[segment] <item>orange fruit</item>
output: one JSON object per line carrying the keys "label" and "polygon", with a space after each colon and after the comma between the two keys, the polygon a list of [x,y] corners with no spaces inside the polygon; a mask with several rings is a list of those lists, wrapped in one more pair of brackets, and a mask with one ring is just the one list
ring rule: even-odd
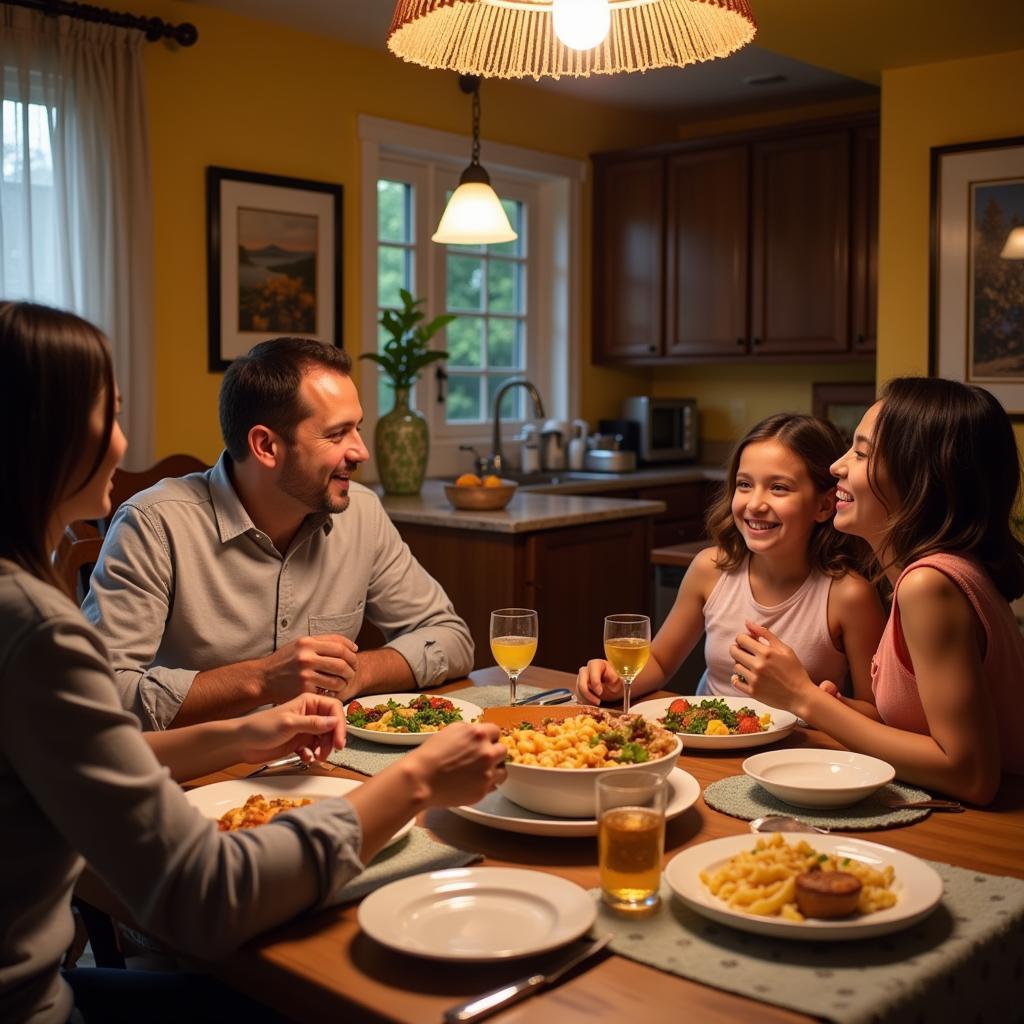
{"label": "orange fruit", "polygon": [[482,482],[484,487],[491,488],[502,487],[502,480],[497,476],[492,474],[485,477]]}
{"label": "orange fruit", "polygon": [[482,483],[480,477],[473,473],[464,473],[457,478],[455,482],[456,486],[461,487],[465,487],[480,486]]}

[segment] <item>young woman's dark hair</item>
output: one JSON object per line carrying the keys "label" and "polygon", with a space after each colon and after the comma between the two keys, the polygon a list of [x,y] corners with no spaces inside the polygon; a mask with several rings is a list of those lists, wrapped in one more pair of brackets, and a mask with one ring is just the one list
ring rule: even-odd
{"label": "young woman's dark hair", "polygon": [[299,422],[310,414],[298,395],[303,376],[311,367],[320,366],[348,376],[351,371],[351,358],[340,348],[311,339],[283,337],[257,344],[243,357],[235,359],[227,369],[220,388],[219,411],[222,435],[229,455],[236,462],[244,461],[249,455],[248,435],[253,426],[265,425],[290,442]]}
{"label": "young woman's dark hair", "polygon": [[[732,503],[742,453],[749,444],[773,440],[783,445],[803,461],[815,489],[825,493],[837,485],[829,469],[848,447],[834,424],[809,415],[792,413],[779,413],[768,417],[751,428],[734,449],[727,469],[727,479],[706,517],[706,532],[722,552],[715,566],[727,572],[739,567],[749,552],[733,517]],[[808,547],[808,559],[811,566],[834,578],[839,578],[851,571],[863,572],[870,556],[867,545],[859,539],[838,532],[830,519],[815,525]]]}
{"label": "young woman's dark hair", "polygon": [[[50,546],[57,539],[46,536],[60,501],[85,486],[100,466],[109,446],[115,418],[116,392],[110,351],[104,336],[95,326],[71,313],[31,303],[0,301],[0,434],[11,441],[4,469],[8,485],[0,509],[0,554],[32,574],[64,589],[52,566]],[[89,434],[90,418],[99,400],[104,401],[104,428],[94,462],[82,479],[72,479]],[[40,380],[48,382],[44,390],[39,389]]]}
{"label": "young woman's dark hair", "polygon": [[997,399],[985,389],[944,378],[895,378],[883,388],[869,464],[869,480],[876,496],[886,505],[882,492],[887,489],[899,502],[892,510],[878,550],[886,552],[888,563],[903,567],[937,551],[957,554],[979,562],[1008,601],[1024,594],[1024,547],[1014,534],[1010,522],[1020,491],[1021,469],[1018,450],[1010,421]]}

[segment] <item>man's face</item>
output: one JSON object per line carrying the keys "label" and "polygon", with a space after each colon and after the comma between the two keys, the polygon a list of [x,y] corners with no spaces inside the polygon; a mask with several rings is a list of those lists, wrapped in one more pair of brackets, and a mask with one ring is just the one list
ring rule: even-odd
{"label": "man's face", "polygon": [[370,456],[359,431],[363,415],[357,391],[350,377],[324,367],[315,367],[304,375],[298,394],[310,414],[297,425],[292,443],[286,442],[284,459],[278,483],[282,491],[308,508],[310,512],[342,513],[349,506],[349,476]]}

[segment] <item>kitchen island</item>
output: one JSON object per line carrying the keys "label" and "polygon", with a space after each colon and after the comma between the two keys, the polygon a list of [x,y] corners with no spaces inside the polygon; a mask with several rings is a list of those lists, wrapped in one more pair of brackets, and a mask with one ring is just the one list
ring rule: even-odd
{"label": "kitchen island", "polygon": [[455,511],[446,500],[443,481],[427,480],[419,496],[382,496],[383,506],[417,559],[444,587],[459,614],[468,622],[476,648],[475,667],[493,664],[489,648],[489,619],[491,610],[511,606],[537,609],[540,625],[538,659],[549,666],[573,672],[590,657],[601,656],[604,616],[623,611],[648,613],[650,608],[650,555],[654,534],[654,518],[666,511],[663,501],[541,493],[519,489],[505,509],[492,512]]}

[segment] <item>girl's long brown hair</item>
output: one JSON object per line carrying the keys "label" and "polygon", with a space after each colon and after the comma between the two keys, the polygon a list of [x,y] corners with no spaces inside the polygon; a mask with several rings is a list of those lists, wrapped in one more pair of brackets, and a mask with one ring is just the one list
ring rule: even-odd
{"label": "girl's long brown hair", "polygon": [[[715,564],[719,568],[727,572],[738,568],[749,553],[743,538],[735,523],[731,507],[742,452],[752,443],[774,440],[786,447],[803,462],[816,491],[824,494],[837,486],[829,468],[846,451],[847,445],[836,427],[829,422],[805,414],[779,413],[760,421],[740,440],[730,458],[726,482],[706,516],[706,530],[721,552]],[[864,572],[871,554],[866,544],[858,538],[838,532],[829,519],[815,525],[809,541],[808,558],[810,565],[833,578],[840,578],[851,571]]]}
{"label": "girl's long brown hair", "polygon": [[[878,547],[886,559],[881,571],[893,566],[904,567],[928,555],[943,552],[971,558],[985,569],[1002,595],[1010,601],[1024,593],[1024,550],[1010,523],[1020,491],[1022,467],[1010,420],[993,394],[979,387],[939,378],[895,378],[884,387],[869,460],[869,481],[878,499],[886,504],[881,491],[887,490],[897,499]],[[880,471],[885,477],[886,488],[879,479]]]}
{"label": "girl's long brown hair", "polygon": [[[59,504],[71,491],[85,486],[100,466],[109,446],[114,421],[116,397],[111,355],[102,331],[74,314],[31,303],[0,301],[0,435],[7,438],[10,446],[5,460],[6,492],[0,504],[0,556],[62,589],[64,585],[53,568],[46,531]],[[81,480],[75,479],[84,447],[88,443],[90,417],[101,395],[105,400],[104,429],[93,463]]]}

